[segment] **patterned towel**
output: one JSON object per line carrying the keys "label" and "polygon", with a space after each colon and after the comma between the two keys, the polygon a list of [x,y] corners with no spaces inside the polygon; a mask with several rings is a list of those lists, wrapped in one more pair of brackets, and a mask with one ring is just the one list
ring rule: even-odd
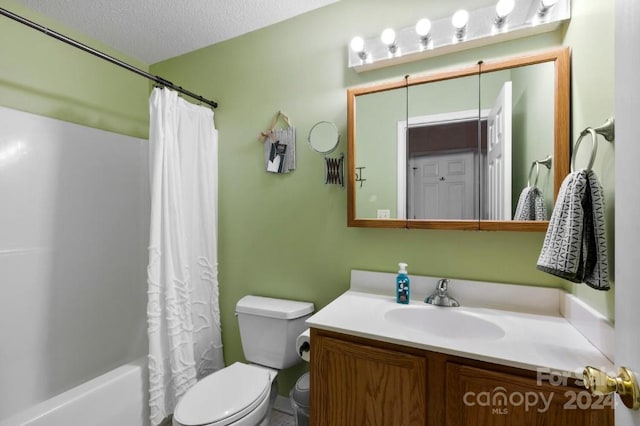
{"label": "patterned towel", "polygon": [[577,283],[583,282],[597,290],[609,290],[608,273],[607,246],[605,235],[604,202],[602,187],[593,171],[581,170],[569,174],[562,183],[549,224],[542,249],[537,264],[538,269]]}
{"label": "patterned towel", "polygon": [[523,189],[520,195],[514,216],[514,220],[521,221],[542,221],[547,220],[547,214],[543,196],[541,191],[536,187],[527,186],[527,187]]}

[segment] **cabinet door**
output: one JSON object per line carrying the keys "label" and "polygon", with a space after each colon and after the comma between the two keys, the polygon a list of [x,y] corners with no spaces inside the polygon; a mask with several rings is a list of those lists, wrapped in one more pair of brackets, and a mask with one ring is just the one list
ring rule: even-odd
{"label": "cabinet door", "polygon": [[447,426],[471,425],[476,426],[490,425],[495,426],[521,425],[550,426],[600,426],[613,425],[612,398],[608,397],[594,397],[587,390],[577,387],[551,384],[547,381],[539,381],[535,378],[524,377],[502,372],[491,371],[449,362],[446,367],[447,381]]}
{"label": "cabinet door", "polygon": [[399,425],[426,425],[426,361],[423,357],[317,335],[313,341],[312,348],[311,381],[312,385],[311,404],[311,424],[320,426],[349,425],[378,425],[382,426]]}

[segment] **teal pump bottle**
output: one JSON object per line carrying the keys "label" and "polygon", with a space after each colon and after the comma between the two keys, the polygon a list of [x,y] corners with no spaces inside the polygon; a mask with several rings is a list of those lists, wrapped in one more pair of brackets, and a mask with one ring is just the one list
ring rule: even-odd
{"label": "teal pump bottle", "polygon": [[407,263],[399,263],[399,269],[398,274],[396,278],[396,302],[403,304],[408,304],[410,300],[410,280],[407,274],[407,269],[406,271]]}

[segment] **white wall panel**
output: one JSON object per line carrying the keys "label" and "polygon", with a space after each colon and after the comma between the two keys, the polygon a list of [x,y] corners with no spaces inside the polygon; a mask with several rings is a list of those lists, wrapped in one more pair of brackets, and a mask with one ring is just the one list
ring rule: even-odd
{"label": "white wall panel", "polygon": [[147,141],[0,107],[0,419],[146,353],[146,272],[148,232],[148,186]]}

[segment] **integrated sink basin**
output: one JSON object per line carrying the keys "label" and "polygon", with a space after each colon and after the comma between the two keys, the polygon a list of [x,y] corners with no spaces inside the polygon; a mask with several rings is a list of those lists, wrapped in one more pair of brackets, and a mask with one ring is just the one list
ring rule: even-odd
{"label": "integrated sink basin", "polygon": [[493,322],[474,314],[463,311],[458,308],[447,308],[427,306],[407,306],[391,309],[384,314],[384,319],[396,324],[425,333],[444,338],[459,339],[473,339],[496,340],[506,336],[503,328]]}
{"label": "integrated sink basin", "polygon": [[[557,289],[466,281],[454,283],[457,292],[453,296],[459,298],[462,307],[441,307],[421,302],[423,298],[431,294],[437,279],[412,276],[412,299],[408,305],[397,304],[393,285],[395,274],[358,271],[352,275],[352,288],[341,295],[307,319],[306,324],[318,333],[334,333],[422,350],[518,368],[540,373],[544,369],[580,379],[584,365],[602,366],[604,370],[615,371],[615,365],[559,312],[562,306],[568,307],[581,317],[587,311],[570,295],[562,295]],[[593,331],[601,344],[613,341],[613,329],[604,329],[604,319],[594,316],[588,323],[599,324]]]}

